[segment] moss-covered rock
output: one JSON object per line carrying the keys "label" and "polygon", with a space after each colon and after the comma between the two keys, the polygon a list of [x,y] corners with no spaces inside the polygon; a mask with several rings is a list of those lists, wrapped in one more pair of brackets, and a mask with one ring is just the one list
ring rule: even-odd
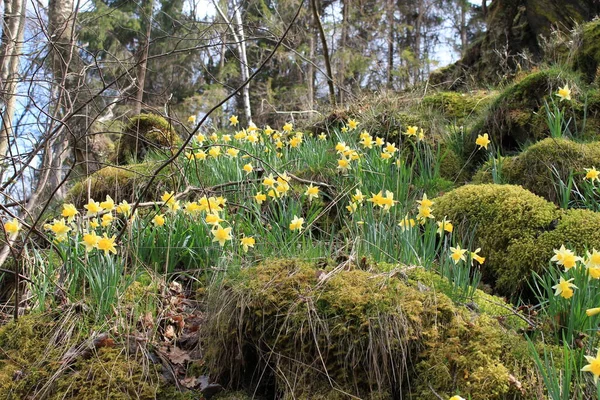
{"label": "moss-covered rock", "polygon": [[[600,165],[600,142],[577,143],[567,139],[553,138],[547,138],[529,147],[517,156],[511,157],[506,157],[501,160],[501,172],[504,182],[523,186],[526,189],[553,202],[557,203],[560,199],[560,181],[568,184],[570,173],[574,174],[575,184],[580,188],[585,172],[584,168]],[[492,178],[491,173],[492,165],[488,161],[473,178],[474,183],[490,183]]]}
{"label": "moss-covered rock", "polygon": [[[97,200],[104,200],[108,194],[117,201],[127,200],[128,202],[136,201],[155,170],[159,167],[160,163],[150,163],[152,162],[124,166],[122,167],[113,166],[105,167],[97,171],[84,180],[78,182],[72,187],[67,196],[67,201],[74,203],[77,207],[81,207],[88,202],[88,186],[89,188],[89,198]],[[156,199],[157,193],[161,193],[172,186],[169,176],[170,176],[169,169],[165,168],[157,177],[142,200]]]}
{"label": "moss-covered rock", "polygon": [[558,210],[554,204],[518,186],[486,184],[487,185],[466,185],[446,194],[435,200],[434,213],[440,217],[445,216],[454,223],[456,233],[465,241],[469,238],[473,238],[471,246],[481,248],[486,260],[482,268],[483,280],[493,286],[499,293],[512,297],[516,296],[525,289],[533,271],[540,272],[548,264],[554,249],[568,243],[577,249],[590,248],[600,248],[600,236],[594,232],[600,230],[600,214],[589,211],[574,210],[564,211]]}
{"label": "moss-covered rock", "polygon": [[66,361],[81,342],[88,339],[84,321],[77,321],[77,316],[67,312],[68,316],[55,314],[33,315],[20,318],[18,322],[11,322],[0,329],[0,398],[7,399],[45,398],[54,400],[72,398],[96,400],[105,399],[192,399],[191,393],[186,394],[179,392],[175,386],[166,382],[162,376],[161,364],[153,364],[143,355],[128,354],[124,348],[115,346],[112,340],[89,355],[78,357],[73,363]]}
{"label": "moss-covered rock", "polygon": [[597,2],[582,0],[564,0],[559,2],[550,0],[494,0],[488,9],[486,21],[486,31],[470,45],[460,60],[453,64],[431,74],[430,79],[433,84],[452,88],[468,86],[479,87],[482,83],[497,84],[512,79],[519,70],[526,70],[540,63],[544,56],[544,38],[548,38],[554,29],[569,31],[575,24],[592,20],[600,11],[600,6]]}
{"label": "moss-covered rock", "polygon": [[462,92],[441,91],[424,97],[421,104],[426,107],[430,107],[438,112],[446,118],[461,126],[466,118],[474,117],[481,113],[490,104],[494,97],[492,93],[484,91]]}
{"label": "moss-covered rock", "polygon": [[[488,133],[494,144],[504,150],[513,151],[526,144],[540,140],[549,135],[544,106],[544,101],[552,102],[549,98],[561,87],[568,83],[572,88],[578,77],[574,74],[562,68],[555,67],[538,71],[525,76],[520,80],[507,87],[492,104],[480,123],[475,126],[471,132],[471,148],[465,150],[469,152],[475,148],[475,139],[479,134]],[[577,123],[582,123],[578,118]]]}
{"label": "moss-covered rock", "polygon": [[119,164],[127,163],[130,159],[136,160],[138,162],[142,161],[149,150],[172,149],[180,144],[181,140],[170,123],[164,118],[158,115],[152,114],[140,114],[131,118],[130,122],[126,125],[117,146],[117,157],[116,162]]}
{"label": "moss-covered rock", "polygon": [[588,23],[583,26],[582,35],[580,45],[575,54],[574,65],[576,69],[581,71],[589,82],[597,81],[600,76],[599,65],[600,67],[600,18]]}
{"label": "moss-covered rock", "polygon": [[[416,276],[409,272],[408,279],[398,279],[399,275],[344,268],[326,267],[323,271],[316,266],[293,260],[273,260],[242,271],[237,278],[227,281],[212,294],[209,316],[207,360],[214,376],[231,387],[245,386],[251,391],[269,386],[278,398],[343,399],[351,395],[368,399],[408,398],[421,399],[431,398],[430,384],[440,396],[449,397],[459,390],[463,395],[486,399],[528,398],[509,384],[509,374],[524,380],[525,391],[531,395],[537,384],[536,377],[526,377],[523,372],[532,367],[521,352],[526,346],[524,339],[499,324],[497,320],[454,305],[451,300],[433,285],[436,279],[422,269]],[[480,352],[471,357],[468,350]],[[484,351],[488,345],[493,352]]]}

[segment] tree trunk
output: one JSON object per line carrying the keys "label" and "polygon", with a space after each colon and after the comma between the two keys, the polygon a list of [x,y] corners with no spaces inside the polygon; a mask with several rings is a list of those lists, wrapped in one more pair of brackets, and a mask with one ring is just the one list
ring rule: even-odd
{"label": "tree trunk", "polygon": [[309,16],[309,62],[307,66],[307,76],[306,80],[308,97],[308,106],[309,110],[314,110],[315,93],[315,89],[314,82],[315,72],[314,63],[316,62],[315,57],[315,53],[316,41],[314,36],[316,32],[314,28],[314,15]]}
{"label": "tree trunk", "polygon": [[[591,20],[600,12],[600,2],[585,0],[565,0],[561,1],[541,0],[493,0],[487,8],[487,30],[483,38],[474,45],[467,49],[461,60],[438,73],[434,72],[431,77],[431,82],[435,84],[450,83],[451,88],[463,85],[478,84],[497,84],[499,80],[510,79],[518,68],[525,69],[536,64],[543,59],[543,47],[539,36],[550,37],[553,27],[565,30],[571,29],[575,24]],[[526,59],[521,54],[528,54]],[[544,9],[544,13],[536,12]]]}
{"label": "tree trunk", "polygon": [[13,121],[16,105],[16,89],[18,81],[18,69],[23,41],[26,9],[27,0],[5,0],[4,9],[4,14],[0,52],[0,73],[2,96],[2,101],[4,107],[0,129],[0,157],[2,157],[0,164],[0,182],[1,182],[8,167],[7,156],[10,139],[14,136]]}
{"label": "tree trunk", "polygon": [[317,0],[311,0],[311,6],[315,22],[317,26],[323,49],[324,62],[326,67],[327,77],[327,82],[329,90],[330,104],[335,105],[336,103],[335,90],[333,80],[333,76],[330,59],[329,52],[324,30],[322,25],[320,19],[317,6]]}
{"label": "tree trunk", "polygon": [[394,18],[395,4],[394,0],[388,0],[387,5],[387,12],[388,34],[387,42],[388,48],[388,61],[386,71],[387,85],[388,89],[393,89],[393,79],[394,57]]}
{"label": "tree trunk", "polygon": [[[69,72],[73,72],[73,40],[74,16],[73,12],[74,4],[73,0],[49,0],[48,27],[49,39],[52,43],[50,56],[51,68],[54,84],[53,94],[54,108],[53,113],[58,121],[73,108],[71,93],[75,97],[78,84],[76,76],[69,76]],[[82,134],[76,134],[76,129],[74,125],[74,118],[68,124],[68,128],[61,133],[54,141],[53,157],[50,166],[51,172],[47,189],[51,191],[59,185],[64,175],[64,163],[70,155],[70,139],[75,153],[77,153],[76,147],[79,147]],[[56,195],[59,199],[65,196],[65,189],[59,189]]]}
{"label": "tree trunk", "polygon": [[467,16],[468,6],[467,2],[461,2],[460,7],[460,26],[461,48],[461,56],[464,56],[468,44],[467,33]]}
{"label": "tree trunk", "polygon": [[154,1],[152,0],[146,0],[142,9],[141,16],[143,22],[142,27],[145,22],[146,25],[144,42],[139,50],[139,55],[137,73],[137,87],[136,100],[134,110],[134,115],[140,114],[142,109],[144,90],[149,50],[152,26],[152,20]]}
{"label": "tree trunk", "polygon": [[[212,1],[218,13],[228,26],[228,28],[231,32],[237,45],[238,53],[240,60],[240,66],[242,81],[247,81],[250,75],[246,53],[246,47],[244,30],[240,11],[239,10],[240,6],[233,2],[235,24],[229,20],[229,19],[219,6],[216,0]],[[244,113],[248,124],[252,123],[252,116],[250,98],[250,87],[248,82],[242,90],[242,96],[244,107]]]}
{"label": "tree trunk", "polygon": [[[246,43],[244,29],[241,16],[240,7],[236,4],[234,4],[235,29],[237,30],[238,42],[238,48],[240,59],[240,65],[242,73],[242,80],[247,81],[250,75],[246,51]],[[248,126],[252,123],[252,116],[250,98],[250,91],[249,84],[246,84],[242,89],[242,94],[244,107],[244,111]]]}

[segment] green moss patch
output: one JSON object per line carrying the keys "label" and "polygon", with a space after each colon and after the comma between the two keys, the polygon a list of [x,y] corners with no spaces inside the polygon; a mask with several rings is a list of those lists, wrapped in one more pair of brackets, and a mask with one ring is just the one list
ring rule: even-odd
{"label": "green moss patch", "polygon": [[599,73],[600,59],[600,20],[597,19],[584,25],[582,35],[580,47],[576,50],[574,65],[576,69],[581,71],[589,82],[596,81],[600,75]]}
{"label": "green moss patch", "polygon": [[[526,376],[527,365],[521,350],[526,349],[525,341],[511,330],[503,327],[496,320],[454,305],[450,299],[434,286],[424,286],[427,273],[405,279],[401,275],[358,270],[349,265],[344,268],[329,267],[322,269],[314,265],[294,260],[272,260],[242,271],[236,279],[227,281],[214,292],[208,325],[207,360],[213,375],[232,388],[246,387],[252,393],[258,386],[258,393],[268,391],[280,398],[343,399],[350,395],[368,399],[389,399],[407,395],[411,398],[431,398],[431,387],[444,398],[459,392],[487,399],[502,399],[521,393],[509,383],[509,374],[525,380],[528,391],[537,385],[535,378]],[[469,360],[471,349],[478,352]],[[484,351],[488,345],[493,352]]]}
{"label": "green moss patch", "polygon": [[130,122],[126,125],[117,146],[117,163],[122,164],[126,163],[131,159],[135,160],[139,162],[143,160],[147,152],[151,150],[170,150],[177,147],[182,141],[170,123],[164,118],[158,115],[152,114],[140,114],[131,118]]}
{"label": "green moss patch", "polygon": [[[559,182],[568,183],[570,174],[574,173],[575,183],[580,188],[585,172],[584,168],[589,168],[600,165],[600,142],[579,143],[566,139],[547,138],[529,147],[517,156],[504,158],[502,162],[501,172],[503,180],[507,183],[519,185],[536,194],[556,203],[559,201]],[[474,181],[478,183],[491,183],[491,163],[486,163],[474,177]]]}
{"label": "green moss patch", "polygon": [[[88,186],[89,188],[89,198],[97,200],[104,200],[108,194],[117,201],[126,200],[131,202],[136,201],[155,170],[159,167],[160,163],[142,163],[121,167],[111,166],[102,168],[85,179],[75,184],[68,193],[68,201],[74,203],[77,207],[81,207],[88,202]],[[161,193],[165,190],[172,186],[169,177],[169,168],[164,168],[154,181],[151,188],[146,192],[146,198],[141,200],[156,199],[157,193]]]}
{"label": "green moss patch", "polygon": [[558,89],[567,83],[572,87],[578,78],[576,74],[557,67],[553,67],[531,73],[520,80],[507,87],[494,102],[478,127],[472,131],[473,144],[478,134],[489,133],[490,137],[495,144],[506,150],[514,150],[527,143],[534,142],[548,135],[545,111],[543,109],[544,100],[553,95]]}
{"label": "green moss patch", "polygon": [[[95,350],[78,352],[86,347],[81,345],[88,339],[86,325],[78,316],[70,311],[65,311],[61,316],[57,313],[25,316],[0,328],[0,398],[7,399],[45,398],[54,400],[72,398],[96,400],[105,399],[164,399],[183,400],[191,397],[178,391],[175,386],[167,383],[162,374],[162,365],[153,363],[141,352],[137,354],[128,354],[125,348],[114,344],[111,339]],[[68,354],[84,354],[73,359]]]}
{"label": "green moss patch", "polygon": [[487,260],[482,267],[483,280],[494,287],[499,293],[513,297],[525,289],[533,271],[540,272],[549,262],[555,248],[559,248],[561,244],[570,244],[581,251],[585,247],[590,248],[600,248],[600,235],[595,232],[600,230],[600,215],[591,211],[575,210],[564,211],[558,210],[554,204],[518,186],[487,184],[483,185],[467,185],[450,192],[435,200],[434,215],[445,216],[453,222],[457,233],[464,238],[473,238],[472,247],[480,247]]}

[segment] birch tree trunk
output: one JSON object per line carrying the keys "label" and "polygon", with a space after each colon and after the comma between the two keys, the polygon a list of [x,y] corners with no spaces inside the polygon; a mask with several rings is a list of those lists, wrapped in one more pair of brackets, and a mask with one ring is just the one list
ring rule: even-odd
{"label": "birch tree trunk", "polygon": [[7,155],[10,138],[14,136],[13,121],[16,103],[16,92],[18,80],[18,70],[23,41],[26,9],[27,0],[4,0],[4,17],[2,27],[2,33],[0,49],[0,81],[2,96],[2,102],[3,108],[0,129],[0,182],[3,180],[4,174],[8,166],[7,161]]}
{"label": "birch tree trunk", "polygon": [[[233,4],[235,22],[230,21],[226,14],[222,10],[219,6],[216,0],[212,1],[220,16],[225,22],[230,30],[237,45],[242,81],[246,81],[250,76],[246,52],[246,46],[244,29],[240,11],[239,12],[240,7],[235,1]],[[250,100],[250,87],[248,82],[242,90],[242,95],[244,107],[244,113],[248,124],[252,123],[252,116]]]}

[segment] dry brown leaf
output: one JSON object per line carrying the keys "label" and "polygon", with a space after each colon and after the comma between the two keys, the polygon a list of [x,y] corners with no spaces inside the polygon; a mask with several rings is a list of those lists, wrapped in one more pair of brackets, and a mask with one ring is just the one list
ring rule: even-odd
{"label": "dry brown leaf", "polygon": [[172,346],[168,354],[168,356],[170,360],[173,364],[183,365],[186,361],[190,361],[191,359],[188,352],[181,349],[175,346]]}

